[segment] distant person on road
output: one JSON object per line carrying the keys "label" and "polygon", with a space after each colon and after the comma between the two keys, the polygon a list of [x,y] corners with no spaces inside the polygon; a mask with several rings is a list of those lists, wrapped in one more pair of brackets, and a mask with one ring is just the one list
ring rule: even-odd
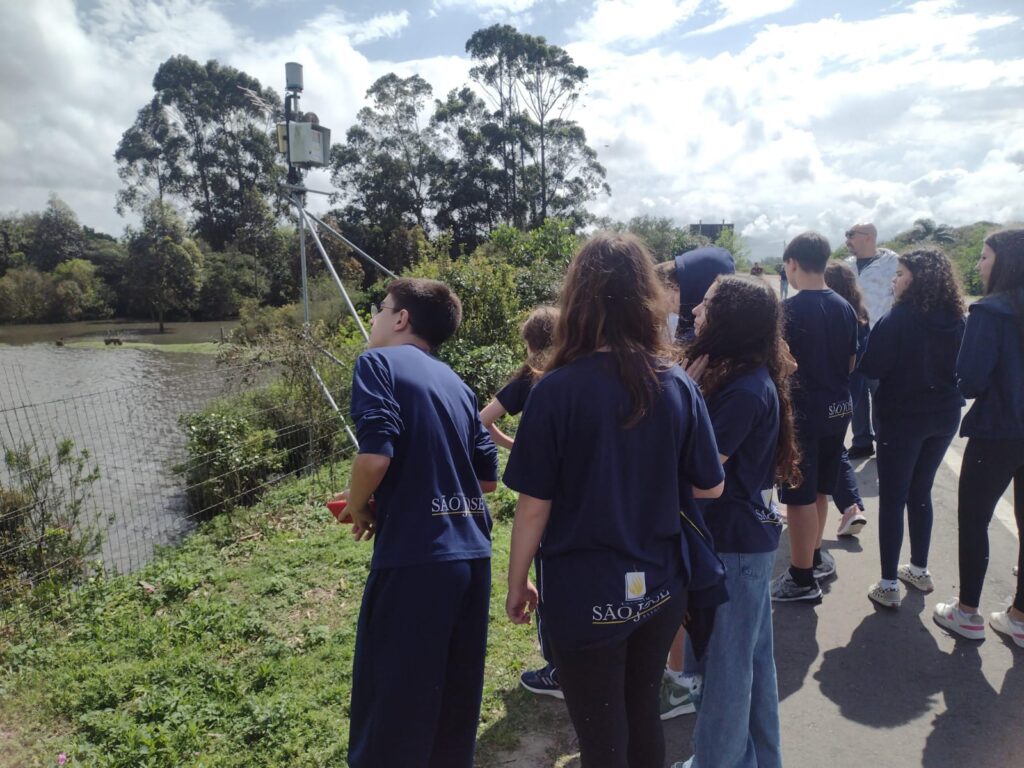
{"label": "distant person on road", "polygon": [[788,296],[789,282],[783,262],[780,262],[775,268],[780,280],[780,296],[784,301]]}
{"label": "distant person on road", "polygon": [[960,600],[935,606],[935,622],[968,639],[984,639],[984,622],[978,610],[989,557],[988,527],[999,499],[1012,480],[1014,487],[1014,507],[1018,537],[1017,584],[1012,606],[989,615],[990,626],[1024,648],[1024,384],[1024,229],[1009,229],[990,235],[985,241],[977,268],[985,288],[985,296],[970,306],[965,334],[956,368],[962,395],[975,401],[961,423],[960,434],[968,438],[961,469],[958,497]]}
{"label": "distant person on road", "polygon": [[[856,476],[849,460],[847,451],[844,446],[841,458],[839,478],[832,498],[841,515],[837,533],[837,537],[849,537],[858,535],[868,521],[864,514],[864,504],[859,492]],[[856,275],[852,268],[843,262],[831,261],[825,269],[825,283],[852,306],[858,318],[858,362],[865,349],[870,328],[867,312],[863,304],[863,297],[857,284]],[[862,376],[855,370],[850,376],[851,392],[856,391]]]}
{"label": "distant person on road", "polygon": [[774,505],[767,503],[762,492],[776,483],[799,484],[799,461],[788,379],[791,368],[784,352],[782,306],[773,289],[761,279],[727,275],[716,280],[694,312],[696,339],[687,351],[692,375],[698,378],[707,403],[726,476],[722,497],[697,502],[726,569],[727,602],[717,608],[709,643],[701,661],[702,682],[694,740],[694,755],[687,768],[710,768],[716,766],[781,766],[777,681],[773,652],[772,610],[769,586],[783,521]]}
{"label": "distant person on road", "polygon": [[[845,233],[847,246],[852,255],[846,260],[857,272],[859,286],[863,295],[871,327],[891,308],[893,302],[892,283],[897,267],[897,256],[893,251],[877,247],[877,230],[872,223],[855,224]],[[877,420],[874,413],[873,400],[878,384],[876,380],[856,378],[852,382],[853,412],[852,427],[853,433],[851,446],[848,451],[848,458],[854,460],[873,456]]]}
{"label": "distant person on road", "polygon": [[823,275],[832,251],[828,241],[818,233],[806,232],[793,239],[786,248],[783,261],[790,281],[799,292],[785,302],[785,339],[798,366],[792,394],[801,456],[802,483],[796,488],[780,487],[779,498],[787,507],[791,555],[791,566],[772,583],[772,599],[781,602],[818,600],[822,595],[818,581],[835,575],[835,559],[820,547],[828,512],[828,496],[834,492],[839,474],[843,444],[851,413],[849,375],[855,364],[858,346],[856,314],[851,305],[827,286]]}
{"label": "distant person on road", "polygon": [[[568,268],[561,296],[555,346],[547,374],[534,385],[504,475],[505,484],[520,493],[511,538],[506,614],[515,623],[527,623],[540,598],[566,704],[579,740],[582,768],[655,768],[664,764],[664,735],[659,715],[658,689],[670,643],[687,610],[689,577],[682,552],[687,549],[680,510],[694,510],[694,495],[720,496],[725,480],[706,406],[694,382],[675,363],[663,332],[662,291],[646,248],[632,235],[599,232],[582,246]],[[543,537],[544,594],[540,597],[528,578],[529,566]]]}
{"label": "distant person on road", "polygon": [[[534,384],[543,373],[550,355],[558,316],[558,308],[550,306],[541,306],[533,309],[521,326],[520,334],[527,348],[527,359],[508,383],[497,393],[480,414],[481,420],[498,446],[508,449],[513,448],[514,440],[497,426],[496,421],[507,414],[514,416],[522,412]],[[563,698],[553,657],[546,635],[541,614],[538,609],[536,620],[538,639],[545,666],[536,670],[527,670],[520,675],[520,681],[523,687],[535,694]],[[535,568],[538,589],[543,590],[541,561],[537,558]]]}
{"label": "distant person on road", "polygon": [[351,768],[428,768],[432,766],[472,768],[483,686],[491,578],[491,518],[482,494],[497,488],[497,449],[479,419],[476,398],[467,385],[432,353],[459,328],[462,312],[458,297],[444,284],[433,280],[402,278],[389,283],[383,304],[373,311],[369,349],[355,361],[350,412],[357,431],[359,452],[352,464],[350,489],[337,497],[346,498],[356,541],[376,537],[357,627],[352,676],[348,760]]}
{"label": "distant person on road", "polygon": [[[868,597],[882,606],[896,608],[902,601],[897,579],[925,593],[935,589],[928,565],[933,515],[931,492],[934,478],[959,425],[963,399],[957,388],[956,361],[964,331],[964,304],[950,261],[938,250],[915,250],[901,256],[893,284],[895,304],[874,326],[858,369],[879,383],[875,400],[879,427],[876,458],[879,483],[879,542],[882,579],[871,587]],[[910,563],[899,565],[905,508],[910,536]]]}

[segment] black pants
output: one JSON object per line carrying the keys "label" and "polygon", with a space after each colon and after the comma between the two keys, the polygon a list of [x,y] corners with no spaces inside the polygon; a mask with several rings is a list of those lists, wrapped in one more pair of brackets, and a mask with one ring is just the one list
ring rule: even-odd
{"label": "black pants", "polygon": [[964,605],[978,607],[989,558],[988,527],[999,499],[1012,480],[1014,484],[1014,508],[1019,540],[1017,588],[1013,606],[1024,612],[1024,439],[996,439],[970,438],[965,449],[961,470],[958,497],[960,600]]}
{"label": "black pants", "polygon": [[664,607],[625,638],[611,645],[583,650],[562,649],[555,643],[552,648],[568,710],[579,740],[581,752],[581,768],[662,768],[665,758],[665,747],[659,709],[660,686],[667,654],[686,611],[686,592],[673,589],[674,596]]}

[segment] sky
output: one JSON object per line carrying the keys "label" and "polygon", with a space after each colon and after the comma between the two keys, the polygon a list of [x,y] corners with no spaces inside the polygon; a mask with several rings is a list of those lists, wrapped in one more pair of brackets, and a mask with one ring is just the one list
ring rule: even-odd
{"label": "sky", "polygon": [[[40,211],[54,192],[74,208],[83,224],[117,235],[130,223],[113,209],[119,182],[113,155],[121,135],[153,93],[152,79],[160,63],[176,53],[237,67],[282,92],[287,60],[304,64],[303,110],[316,112],[338,141],[352,124],[369,85],[386,73],[423,76],[438,98],[469,81],[465,41],[477,30],[499,21],[563,47],[589,73],[582,97],[573,112],[606,169],[611,192],[589,205],[593,213],[622,221],[640,215],[672,217],[678,224],[729,221],[746,237],[756,259],[779,256],[785,240],[806,229],[819,230],[838,247],[849,224],[874,221],[884,240],[925,216],[953,226],[982,221],[1024,222],[1024,0],[543,0],[348,0],[337,4],[296,0],[4,0],[0,45],[0,213]],[[331,190],[326,172],[311,174],[310,187]]]}

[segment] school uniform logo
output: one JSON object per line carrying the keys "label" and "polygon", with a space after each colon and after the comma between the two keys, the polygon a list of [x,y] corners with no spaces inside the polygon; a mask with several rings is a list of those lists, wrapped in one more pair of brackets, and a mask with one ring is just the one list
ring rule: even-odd
{"label": "school uniform logo", "polygon": [[641,600],[646,596],[646,581],[644,572],[627,572],[625,575],[625,602]]}
{"label": "school uniform logo", "polygon": [[432,499],[431,506],[431,516],[446,516],[459,515],[467,517],[471,515],[483,515],[487,509],[485,501],[482,497],[470,497],[463,495],[452,495],[450,496],[439,496]]}
{"label": "school uniform logo", "polygon": [[827,414],[827,419],[844,418],[852,416],[852,400],[848,398],[847,399],[834,402],[828,405]]}

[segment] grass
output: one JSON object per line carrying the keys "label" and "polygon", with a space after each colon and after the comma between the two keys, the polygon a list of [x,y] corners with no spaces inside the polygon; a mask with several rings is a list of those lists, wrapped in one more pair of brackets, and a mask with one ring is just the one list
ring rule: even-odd
{"label": "grass", "polygon": [[121,345],[107,345],[101,340],[86,340],[80,341],[66,342],[65,346],[73,348],[92,349],[114,348],[152,350],[174,353],[217,354],[218,343],[214,342],[180,343],[158,343],[123,341]]}
{"label": "grass", "polygon": [[[177,549],[164,551],[154,563],[132,576],[93,580],[53,616],[31,618],[20,633],[0,638],[0,767],[53,766],[59,753],[66,753],[69,765],[136,768],[147,766],[344,766],[351,668],[357,614],[371,549],[350,539],[347,528],[335,524],[321,504],[330,487],[345,483],[347,467],[280,487],[256,507],[212,520]],[[495,524],[490,636],[478,745],[479,766],[503,765],[524,736],[533,744],[547,744],[546,765],[564,757],[567,719],[560,701],[538,701],[518,686],[518,673],[540,661],[532,628],[514,626],[505,619],[503,606],[510,524]]]}

